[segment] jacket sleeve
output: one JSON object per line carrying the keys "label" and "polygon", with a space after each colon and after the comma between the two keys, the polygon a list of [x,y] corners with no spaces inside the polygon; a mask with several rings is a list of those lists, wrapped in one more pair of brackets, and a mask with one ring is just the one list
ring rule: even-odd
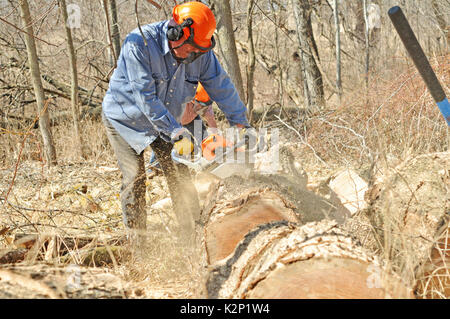
{"label": "jacket sleeve", "polygon": [[204,87],[211,99],[216,102],[219,107],[224,113],[231,126],[232,125],[241,124],[247,127],[249,126],[246,114],[246,108],[229,76],[221,66],[214,53],[211,51],[204,56],[205,63],[202,64],[202,68],[200,74],[200,81]]}
{"label": "jacket sleeve", "polygon": [[152,76],[152,70],[149,62],[151,57],[146,47],[142,44],[134,42],[126,42],[122,48],[126,65],[126,71],[133,94],[134,99],[141,112],[147,117],[159,133],[171,139],[172,139],[182,127],[165,107],[163,103],[158,97],[156,93],[156,87],[154,78]]}

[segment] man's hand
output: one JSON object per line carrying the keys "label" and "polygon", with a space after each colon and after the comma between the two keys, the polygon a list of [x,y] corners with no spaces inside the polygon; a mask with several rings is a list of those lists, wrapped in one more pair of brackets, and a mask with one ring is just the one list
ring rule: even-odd
{"label": "man's hand", "polygon": [[173,147],[179,155],[188,155],[192,153],[194,149],[194,146],[192,142],[189,138],[183,136],[179,141],[175,142]]}
{"label": "man's hand", "polygon": [[194,149],[193,138],[193,137],[189,131],[185,127],[181,127],[172,133],[171,137],[174,144],[173,147],[178,154],[179,155],[187,155],[192,153]]}
{"label": "man's hand", "polygon": [[258,134],[254,128],[252,127],[242,127],[237,126],[239,130],[239,138],[240,140],[244,138],[251,140],[255,140],[255,142],[258,138]]}
{"label": "man's hand", "polygon": [[245,143],[247,150],[251,150],[255,152],[258,147],[262,150],[263,145],[263,139],[261,139],[257,131],[252,127],[245,127],[236,125],[239,129],[239,140],[245,139]]}

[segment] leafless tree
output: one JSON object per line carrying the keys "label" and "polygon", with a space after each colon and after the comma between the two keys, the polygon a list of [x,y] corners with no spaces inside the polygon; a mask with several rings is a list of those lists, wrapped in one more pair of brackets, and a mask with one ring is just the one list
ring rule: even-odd
{"label": "leafless tree", "polygon": [[338,5],[339,1],[338,0],[334,0],[334,19],[336,31],[336,41],[336,87],[338,92],[339,98],[340,99],[341,99],[342,93],[341,72],[341,52],[340,31],[339,11],[339,7]]}
{"label": "leafless tree", "polygon": [[247,31],[248,53],[247,76],[247,104],[249,120],[251,121],[254,99],[254,83],[255,61],[255,53],[253,37],[253,12],[255,5],[255,0],[248,0],[247,5]]}
{"label": "leafless tree", "polygon": [[369,71],[370,55],[369,34],[369,27],[367,9],[367,0],[363,0],[363,13],[365,24],[365,33],[364,31],[365,39],[365,77],[366,91],[368,90],[369,82]]}
{"label": "leafless tree", "polygon": [[71,104],[72,118],[75,132],[76,144],[80,156],[84,158],[85,156],[83,149],[83,143],[80,132],[79,116],[80,116],[79,108],[78,87],[78,80],[77,59],[72,37],[72,32],[70,27],[68,23],[68,16],[66,2],[65,0],[60,0],[59,4],[62,10],[63,20],[65,27],[67,41],[70,67],[71,71]]}
{"label": "leafless tree", "polygon": [[237,89],[242,100],[245,101],[245,97],[242,78],[236,46],[230,3],[230,0],[211,0],[212,5],[213,3],[217,24],[218,49],[223,60],[223,65]]}
{"label": "leafless tree", "polygon": [[308,108],[323,108],[325,105],[324,92],[322,76],[318,66],[318,62],[319,56],[317,46],[314,39],[311,20],[311,15],[312,9],[309,0],[292,0],[297,31],[298,40],[300,48],[300,54],[302,66],[302,72],[304,80],[304,93],[305,103]]}
{"label": "leafless tree", "polygon": [[109,10],[111,17],[111,35],[114,48],[114,52],[116,56],[116,60],[118,58],[120,53],[121,48],[120,31],[119,32],[118,16],[117,9],[116,0],[109,0]]}
{"label": "leafless tree", "polygon": [[110,11],[110,7],[107,0],[103,0],[103,6],[105,17],[107,32],[108,47],[110,62],[110,66],[114,67],[117,65],[117,61],[118,53],[116,53],[116,50],[113,41],[112,31],[111,20]]}
{"label": "leafless tree", "polygon": [[39,66],[33,27],[28,2],[27,0],[19,0],[20,9],[22,22],[26,33],[25,38],[28,56],[28,60],[31,73],[31,77],[35,95],[39,117],[39,126],[42,137],[43,138],[45,158],[48,165],[57,165],[56,152],[50,128],[49,115],[45,100],[46,100],[41,78],[40,68]]}

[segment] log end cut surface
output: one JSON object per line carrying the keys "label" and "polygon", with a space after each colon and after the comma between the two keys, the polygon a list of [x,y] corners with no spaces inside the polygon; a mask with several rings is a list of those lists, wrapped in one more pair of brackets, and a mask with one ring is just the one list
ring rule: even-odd
{"label": "log end cut surface", "polygon": [[[362,261],[343,258],[333,258],[328,260],[322,259],[314,259],[292,263],[278,269],[256,285],[248,294],[248,298],[287,299],[369,299],[391,298],[383,288],[378,288],[381,279],[378,273],[374,271],[370,268],[369,264]],[[408,297],[404,295],[401,297]]]}
{"label": "log end cut surface", "polygon": [[220,217],[208,226],[206,232],[206,243],[209,259],[209,263],[213,263],[226,257],[232,253],[239,242],[244,238],[246,234],[259,225],[265,224],[270,222],[286,220],[292,222],[298,222],[298,220],[292,212],[286,208],[280,199],[266,194],[265,198],[257,197],[248,202],[239,210],[233,213]]}

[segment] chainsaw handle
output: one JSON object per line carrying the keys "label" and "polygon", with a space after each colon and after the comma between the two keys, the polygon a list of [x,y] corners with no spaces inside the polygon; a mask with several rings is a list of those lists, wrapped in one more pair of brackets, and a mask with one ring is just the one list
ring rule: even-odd
{"label": "chainsaw handle", "polygon": [[[172,149],[171,154],[171,156],[172,160],[178,163],[183,164],[190,167],[194,167],[200,164],[202,155],[200,151],[198,154],[200,155],[195,155],[194,153],[194,159],[192,160],[187,158],[183,156],[178,154],[178,152],[174,149]],[[188,155],[191,156],[191,154]]]}
{"label": "chainsaw handle", "polygon": [[[171,155],[172,160],[178,163],[184,164],[188,166],[196,166],[200,161],[202,157],[202,150],[201,146],[196,139],[192,136],[189,137],[191,137],[194,148],[193,152],[186,155],[190,157],[189,158],[179,154],[178,153],[175,149],[176,148],[172,148]],[[193,160],[192,157],[192,153],[193,155]]]}
{"label": "chainsaw handle", "polygon": [[398,34],[415,65],[427,86],[433,98],[437,104],[447,123],[450,127],[450,105],[444,91],[420,45],[411,27],[402,10],[399,6],[395,6],[389,9],[388,14]]}

